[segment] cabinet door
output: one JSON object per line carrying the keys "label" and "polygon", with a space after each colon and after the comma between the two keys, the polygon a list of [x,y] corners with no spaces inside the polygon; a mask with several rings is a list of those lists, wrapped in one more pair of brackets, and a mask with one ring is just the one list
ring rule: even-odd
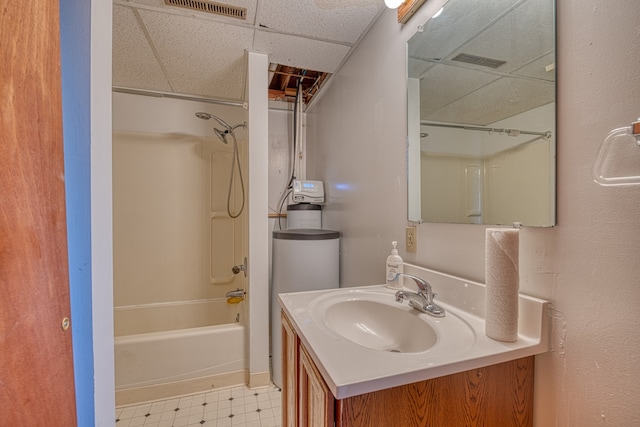
{"label": "cabinet door", "polygon": [[297,427],[297,383],[298,349],[297,336],[284,313],[281,313],[282,335],[282,367],[283,377],[282,400],[282,422],[284,427]]}
{"label": "cabinet door", "polygon": [[299,398],[298,402],[300,421],[300,426],[309,427],[332,427],[334,424],[334,398],[311,359],[304,348],[300,345],[299,356]]}

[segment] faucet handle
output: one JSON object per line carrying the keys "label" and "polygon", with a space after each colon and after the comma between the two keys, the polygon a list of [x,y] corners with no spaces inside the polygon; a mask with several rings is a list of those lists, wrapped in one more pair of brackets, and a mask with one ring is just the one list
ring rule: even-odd
{"label": "faucet handle", "polygon": [[417,276],[409,274],[403,273],[397,273],[396,278],[399,276],[406,277],[412,279],[417,285],[420,290],[426,292],[430,295],[434,296],[432,290],[431,286],[428,282],[421,278]]}

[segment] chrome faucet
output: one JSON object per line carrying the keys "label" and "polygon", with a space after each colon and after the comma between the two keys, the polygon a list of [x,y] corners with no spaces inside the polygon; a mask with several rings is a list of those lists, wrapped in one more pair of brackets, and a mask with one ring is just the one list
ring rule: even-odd
{"label": "chrome faucet", "polygon": [[401,303],[407,298],[409,306],[419,311],[435,317],[445,317],[445,310],[433,302],[436,295],[433,292],[431,285],[423,279],[413,275],[402,273],[396,273],[396,279],[400,276],[406,277],[412,279],[417,285],[419,289],[418,292],[407,291],[405,290],[397,291],[395,295],[395,301]]}

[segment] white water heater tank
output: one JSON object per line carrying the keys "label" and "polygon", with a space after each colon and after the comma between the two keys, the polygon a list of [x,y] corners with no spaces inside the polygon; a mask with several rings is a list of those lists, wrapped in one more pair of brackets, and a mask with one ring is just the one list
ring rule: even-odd
{"label": "white water heater tank", "polygon": [[272,380],[277,386],[282,387],[282,338],[280,314],[280,306],[278,302],[278,294],[282,293],[339,288],[339,247],[340,233],[336,231],[319,229],[295,229],[273,231],[272,274],[271,299],[271,346]]}

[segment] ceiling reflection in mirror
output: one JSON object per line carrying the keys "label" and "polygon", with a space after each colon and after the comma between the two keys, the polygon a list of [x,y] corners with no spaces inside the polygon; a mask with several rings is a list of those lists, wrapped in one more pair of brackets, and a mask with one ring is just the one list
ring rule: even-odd
{"label": "ceiling reflection in mirror", "polygon": [[442,10],[421,27],[408,43],[409,221],[509,225],[516,222],[529,226],[551,226],[555,224],[555,52],[554,0],[449,0]]}

